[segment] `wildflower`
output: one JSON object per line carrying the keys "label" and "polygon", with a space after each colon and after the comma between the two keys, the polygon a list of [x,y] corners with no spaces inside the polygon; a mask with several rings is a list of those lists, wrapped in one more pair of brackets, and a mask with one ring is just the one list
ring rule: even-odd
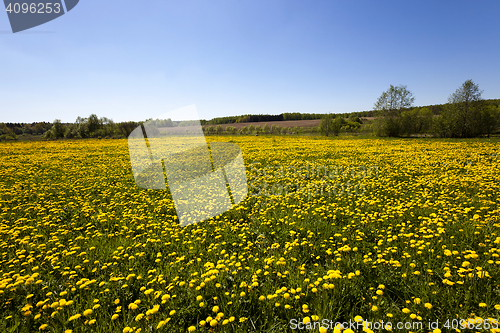
{"label": "wildflower", "polygon": [[70,321],[71,321],[79,319],[81,316],[81,314],[76,314],[72,316],[67,320]]}

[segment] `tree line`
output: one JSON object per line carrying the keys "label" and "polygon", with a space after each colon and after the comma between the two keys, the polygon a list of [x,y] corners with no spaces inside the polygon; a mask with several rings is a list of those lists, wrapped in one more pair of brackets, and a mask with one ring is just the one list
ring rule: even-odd
{"label": "tree line", "polygon": [[[372,132],[378,136],[395,137],[428,135],[451,138],[468,138],[482,136],[489,136],[494,133],[498,133],[500,124],[500,99],[484,100],[481,97],[482,92],[477,84],[471,80],[467,80],[453,93],[448,97],[448,103],[441,105],[435,105],[423,107],[413,107],[415,98],[405,85],[396,86],[390,85],[389,89],[383,92],[376,102],[373,111],[376,118],[372,125]],[[320,131],[325,135],[338,135],[346,122],[343,116],[329,114],[323,117],[320,126]]]}
{"label": "tree line", "polygon": [[[201,125],[208,125],[231,124],[238,123],[261,122],[281,121],[296,120],[312,120],[321,119],[326,115],[322,113],[300,113],[296,112],[294,113],[284,113],[277,115],[269,115],[265,114],[251,115],[231,116],[214,118],[210,120],[200,120]],[[375,115],[375,111],[371,110],[369,111],[365,111],[337,114],[346,118],[351,116],[353,114],[358,117],[371,117]]]}
{"label": "tree line", "polygon": [[66,138],[70,139],[79,138],[100,138],[104,137],[111,138],[116,138],[127,137],[136,127],[141,125],[143,122],[135,122],[133,121],[116,123],[111,119],[104,117],[99,118],[96,114],[92,114],[86,118],[78,117],[74,123],[64,124],[58,118],[54,121],[52,126],[48,131],[44,133],[43,137],[48,139],[59,138]]}
{"label": "tree line", "polygon": [[379,136],[397,137],[427,134],[431,134],[435,136],[453,138],[468,138],[482,136],[489,136],[498,131],[500,123],[500,100],[483,100],[481,96],[483,92],[476,83],[471,80],[467,80],[453,93],[448,97],[448,102],[440,107],[438,112],[427,107],[413,107],[414,97],[405,85],[395,86],[391,85],[387,91],[383,92],[374,105],[374,109],[377,113],[377,121],[374,127],[374,132]]}
{"label": "tree line", "polygon": [[[355,114],[351,114],[347,119],[340,116],[331,122],[335,124],[334,129],[325,132],[324,121],[318,126],[303,127],[293,126],[282,126],[275,124],[269,125],[267,122],[261,125],[257,124],[250,124],[242,127],[228,126],[223,127],[222,125],[209,125],[203,126],[204,135],[239,134],[247,135],[251,134],[321,134],[322,131],[325,135],[331,134],[337,134],[341,131],[350,132],[357,132],[360,128],[362,123],[361,118]],[[323,114],[324,119],[331,119],[324,116]]]}
{"label": "tree line", "polygon": [[[0,140],[16,140],[18,135],[40,135],[44,138],[49,139],[65,138],[70,139],[93,138],[127,138],[133,130],[146,122],[152,126],[160,128],[191,126],[199,123],[195,121],[173,121],[169,119],[149,119],[137,122],[133,121],[115,123],[112,119],[91,114],[88,118],[77,117],[75,123],[63,123],[60,119],[56,119],[52,123],[44,122],[28,124],[22,123],[0,123]],[[248,134],[315,133],[319,133],[319,128],[285,127],[274,125],[270,126],[266,124],[259,126],[258,124],[246,126],[239,129],[228,125],[225,129],[219,124],[232,124],[228,120],[241,119],[234,123],[246,122],[258,122],[284,120],[301,120],[320,119],[324,114],[285,113],[280,115],[253,115],[215,118],[209,121],[203,120],[199,121],[206,135],[227,133],[238,134]],[[361,112],[343,114],[350,119],[342,123],[343,128],[348,131],[358,129],[361,123],[360,117],[367,113]]]}
{"label": "tree line", "polygon": [[280,126],[275,124],[271,125],[265,123],[261,125],[257,124],[252,124],[237,128],[238,127],[233,126],[211,125],[203,126],[203,131],[205,135],[225,135],[223,134],[235,135],[239,134],[244,135],[277,134],[282,134],[280,135],[291,134],[308,134],[319,133],[319,128],[317,127]]}
{"label": "tree line", "polygon": [[0,140],[12,140],[16,139],[18,135],[26,134],[31,135],[40,135],[44,133],[52,127],[52,123],[46,122],[34,122],[32,123],[0,123]]}
{"label": "tree line", "polygon": [[[216,134],[281,134],[320,133],[324,135],[337,135],[341,132],[359,132],[363,127],[365,132],[371,132],[378,136],[396,137],[429,135],[452,138],[466,138],[491,135],[499,132],[500,122],[500,99],[483,100],[481,96],[483,92],[473,80],[466,80],[455,92],[450,95],[446,104],[417,107],[413,106],[415,98],[405,85],[396,86],[390,85],[389,89],[383,92],[374,105],[373,110],[367,111],[338,114],[292,113],[283,113],[279,115],[249,115],[214,118],[210,120],[199,120],[206,135]],[[169,119],[149,119],[139,122],[132,121],[115,123],[112,119],[91,114],[88,118],[78,117],[74,123],[63,123],[58,118],[52,123],[45,122],[27,123],[0,123],[0,140],[16,140],[18,135],[41,135],[45,138],[127,138],[135,128],[146,122],[160,128],[189,126],[199,123],[195,121],[173,121]],[[313,119],[322,119],[318,127],[281,127],[275,124],[270,126],[266,123],[261,126],[253,124],[239,128],[232,126],[221,127],[221,124],[293,120],[310,120]],[[376,120],[362,121],[363,117],[374,117]]]}

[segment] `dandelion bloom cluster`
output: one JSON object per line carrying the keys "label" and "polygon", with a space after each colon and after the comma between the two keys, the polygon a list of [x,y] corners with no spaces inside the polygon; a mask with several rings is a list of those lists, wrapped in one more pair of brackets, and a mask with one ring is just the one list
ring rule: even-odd
{"label": "dandelion bloom cluster", "polygon": [[[491,290],[498,289],[500,245],[499,218],[500,174],[496,140],[443,141],[437,140],[332,139],[305,137],[236,137],[209,137],[214,141],[233,141],[241,147],[247,166],[247,177],[253,192],[239,205],[219,216],[183,228],[179,226],[174,205],[169,192],[137,188],[132,175],[126,140],[102,140],[0,143],[0,285],[1,331],[10,331],[20,326],[27,332],[193,332],[288,331],[288,320],[295,318],[305,326],[325,320],[362,318],[368,322],[390,321],[397,322],[458,318],[471,323],[499,318],[500,296]],[[343,331],[333,326],[318,331]],[[375,166],[376,174],[367,175],[366,170]],[[285,194],[279,184],[291,184]],[[362,193],[347,190],[355,185]],[[335,191],[325,191],[329,183]]]}

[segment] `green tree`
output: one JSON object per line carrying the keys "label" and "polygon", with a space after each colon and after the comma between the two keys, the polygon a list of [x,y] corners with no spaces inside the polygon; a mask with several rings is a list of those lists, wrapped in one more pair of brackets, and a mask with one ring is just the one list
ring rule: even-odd
{"label": "green tree", "polygon": [[357,114],[358,113],[353,113],[349,116],[348,121],[355,122],[359,122],[357,123],[362,124],[362,122],[360,118]]}
{"label": "green tree", "polygon": [[51,129],[52,133],[55,138],[63,138],[65,133],[65,129],[64,126],[59,119],[55,119],[57,120],[54,120],[53,125]]}
{"label": "green tree", "polygon": [[319,129],[322,134],[326,136],[329,136],[329,134],[333,133],[333,123],[332,116],[330,113],[322,118],[320,122]]}
{"label": "green tree", "polygon": [[[89,136],[89,132],[87,118],[85,118],[77,117],[75,124],[76,125],[77,137],[84,138],[88,137]],[[128,133],[126,136],[128,137]]]}
{"label": "green tree", "polygon": [[333,120],[332,127],[332,133],[337,137],[340,132],[340,131],[342,128],[346,123],[345,119],[341,116],[339,115]]}
{"label": "green tree", "polygon": [[405,85],[396,86],[390,85],[389,89],[381,94],[374,106],[374,110],[379,111],[381,118],[379,131],[377,134],[385,136],[400,136],[401,132],[400,116],[402,111],[409,108],[413,105],[414,99],[413,94],[409,91]]}
{"label": "green tree", "polygon": [[100,136],[111,136],[116,130],[116,125],[113,120],[106,117],[101,117],[99,120],[101,127],[96,133]]}
{"label": "green tree", "polygon": [[12,129],[9,129],[5,123],[0,123],[0,135],[4,134],[8,135],[12,135],[14,133],[10,130]]}
{"label": "green tree", "polygon": [[470,80],[466,80],[448,99],[448,103],[445,107],[440,117],[436,121],[436,130],[442,137],[457,137],[462,138],[473,137],[487,133],[486,123],[489,117],[488,110],[482,102],[481,96],[482,92],[477,84]]}
{"label": "green tree", "polygon": [[91,136],[93,136],[97,130],[101,127],[102,124],[99,118],[95,114],[91,114],[87,120],[87,128],[90,135]]}
{"label": "green tree", "polygon": [[343,117],[342,119],[343,121],[341,126],[341,130],[345,130],[347,132],[354,132],[358,131],[361,126],[362,125],[358,122],[348,120],[346,121]]}
{"label": "green tree", "polygon": [[42,124],[38,122],[38,123],[35,124],[34,129],[34,133],[37,134],[43,134],[44,130],[44,128]]}
{"label": "green tree", "polygon": [[237,132],[237,128],[232,126],[227,126],[225,129],[225,131],[229,134],[235,134]]}
{"label": "green tree", "polygon": [[449,98],[448,101],[450,104],[449,110],[453,115],[451,118],[455,120],[454,132],[453,134],[462,137],[466,137],[475,136],[481,132],[480,126],[481,124],[481,103],[480,105],[482,91],[480,90],[478,85],[471,80],[467,80]]}
{"label": "green tree", "polygon": [[135,128],[140,125],[139,123],[131,121],[127,122],[122,122],[117,124],[117,131],[121,134],[126,138],[130,135]]}
{"label": "green tree", "polygon": [[271,127],[271,133],[274,134],[279,134],[281,129],[279,125],[273,124]]}
{"label": "green tree", "polygon": [[77,130],[77,126],[74,124],[70,124],[66,129],[64,135],[64,137],[70,139],[74,138],[78,136]]}
{"label": "green tree", "polygon": [[53,139],[55,137],[53,132],[52,129],[47,130],[45,133],[44,133],[42,137],[48,139]]}
{"label": "green tree", "polygon": [[23,133],[29,134],[33,134],[33,129],[31,125],[26,123],[25,125],[24,123],[22,129]]}
{"label": "green tree", "polygon": [[270,130],[270,126],[266,123],[265,123],[262,129],[263,133],[265,134],[269,134]]}
{"label": "green tree", "polygon": [[417,108],[419,107],[408,110],[402,111],[400,118],[400,132],[404,135],[408,135],[426,133],[430,130],[431,127],[433,114],[427,107]]}
{"label": "green tree", "polygon": [[482,118],[484,133],[482,134],[486,134],[489,138],[492,133],[494,133],[497,131],[500,119],[500,107],[495,107],[494,105],[490,105],[488,106],[483,108],[483,114]]}

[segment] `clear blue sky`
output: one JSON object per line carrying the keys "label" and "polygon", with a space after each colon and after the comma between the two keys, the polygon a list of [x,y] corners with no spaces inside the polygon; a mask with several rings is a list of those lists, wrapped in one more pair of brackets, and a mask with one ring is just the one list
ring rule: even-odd
{"label": "clear blue sky", "polygon": [[483,98],[500,98],[500,0],[491,1],[329,0],[176,0],[122,1],[82,0],[73,10],[60,18],[25,32],[12,34],[6,12],[0,13],[0,122],[52,121],[57,118],[72,123],[79,116],[86,117],[93,113],[118,121],[146,119],[180,107],[196,104],[201,118],[246,114],[279,114],[284,112],[335,113],[371,110],[378,96],[391,85],[405,84],[415,95],[415,105],[441,104],[467,79],[472,79],[484,90]]}

